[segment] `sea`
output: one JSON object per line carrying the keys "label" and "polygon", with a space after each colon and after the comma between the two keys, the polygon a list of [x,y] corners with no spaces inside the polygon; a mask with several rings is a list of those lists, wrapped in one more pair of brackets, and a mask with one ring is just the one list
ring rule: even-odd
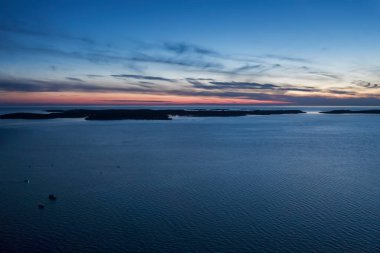
{"label": "sea", "polygon": [[[265,252],[380,252],[380,115],[326,115],[318,112],[336,109],[371,109],[366,107],[280,107],[304,110],[306,114],[207,118],[177,117],[170,121],[87,121],[83,119],[23,120],[0,120],[0,252]],[[66,107],[50,106],[2,106],[0,114],[14,112],[42,112],[47,109],[89,108],[85,106]],[[273,107],[245,107],[230,107],[234,109],[273,109]],[[49,193],[56,195],[57,200],[48,200]],[[95,107],[99,109],[120,107]],[[37,208],[42,203],[44,208]]]}

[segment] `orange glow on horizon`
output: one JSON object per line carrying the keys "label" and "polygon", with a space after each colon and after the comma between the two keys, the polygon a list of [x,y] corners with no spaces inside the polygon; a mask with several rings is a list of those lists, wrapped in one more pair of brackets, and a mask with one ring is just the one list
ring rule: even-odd
{"label": "orange glow on horizon", "polygon": [[235,104],[258,105],[289,104],[289,103],[283,101],[265,100],[259,100],[240,98],[226,98],[206,96],[201,96],[197,97],[187,96],[161,95],[137,94],[102,93],[94,93],[62,92],[58,93],[54,92],[40,92],[32,93],[10,92],[1,94],[0,104],[52,104],[73,105],[77,104],[90,105],[176,105],[187,104],[191,105],[204,104]]}

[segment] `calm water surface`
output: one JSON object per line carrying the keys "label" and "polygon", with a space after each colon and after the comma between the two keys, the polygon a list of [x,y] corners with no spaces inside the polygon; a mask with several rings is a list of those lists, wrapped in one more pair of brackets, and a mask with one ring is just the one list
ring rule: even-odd
{"label": "calm water surface", "polygon": [[[111,121],[103,122],[63,119],[43,121],[6,120],[0,121],[0,252],[380,252],[380,115],[320,115],[311,113],[299,115],[252,116],[236,118],[177,118],[172,121]],[[58,201],[50,202],[47,197],[51,192],[58,196]],[[45,209],[39,210],[36,205],[41,202],[46,203]],[[30,178],[30,184],[23,183],[24,178]]]}

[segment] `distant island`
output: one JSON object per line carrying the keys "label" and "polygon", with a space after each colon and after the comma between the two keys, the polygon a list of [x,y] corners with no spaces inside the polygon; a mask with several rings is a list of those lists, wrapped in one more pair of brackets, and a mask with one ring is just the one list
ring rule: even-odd
{"label": "distant island", "polygon": [[371,109],[373,110],[334,110],[321,112],[319,113],[328,114],[380,114],[380,110],[376,109]]}
{"label": "distant island", "polygon": [[70,110],[47,110],[46,113],[12,113],[0,115],[0,119],[47,119],[70,118],[83,118],[86,120],[170,120],[174,117],[178,116],[191,117],[234,117],[252,115],[268,115],[291,114],[300,114],[305,112],[298,110],[234,110],[220,109],[208,110],[204,109],[192,110],[164,110],[142,109],[108,109],[100,110],[78,109],[72,109]]}

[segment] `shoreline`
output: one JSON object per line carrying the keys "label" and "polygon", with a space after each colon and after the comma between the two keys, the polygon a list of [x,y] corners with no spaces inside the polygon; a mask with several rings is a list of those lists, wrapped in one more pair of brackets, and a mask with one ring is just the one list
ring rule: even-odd
{"label": "shoreline", "polygon": [[[0,115],[0,119],[20,119],[29,120],[64,119],[76,119],[81,118],[87,120],[172,120],[173,117],[239,117],[253,115],[276,115],[299,114],[306,114],[307,112],[300,110],[249,110],[210,109],[130,109],[70,109],[66,110],[56,109],[51,109],[49,110],[45,110],[46,113],[30,113],[24,112],[8,113]],[[380,109],[372,109],[370,110],[333,110],[316,112],[316,114],[333,114],[337,115],[348,114],[380,114]]]}
{"label": "shoreline", "polygon": [[78,109],[73,109],[71,110],[46,110],[47,113],[26,113],[22,112],[16,113],[11,113],[0,115],[0,119],[24,119],[28,120],[37,119],[47,119],[70,118],[83,118],[86,120],[170,120],[174,117],[238,117],[252,115],[270,115],[293,114],[301,114],[306,112],[299,110],[233,110],[221,109],[209,110],[205,109],[191,110],[170,110],[162,109],[164,110],[142,109],[108,109],[100,110]]}

